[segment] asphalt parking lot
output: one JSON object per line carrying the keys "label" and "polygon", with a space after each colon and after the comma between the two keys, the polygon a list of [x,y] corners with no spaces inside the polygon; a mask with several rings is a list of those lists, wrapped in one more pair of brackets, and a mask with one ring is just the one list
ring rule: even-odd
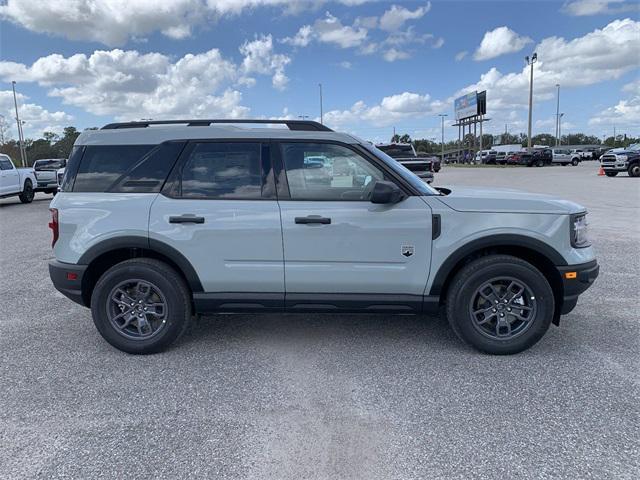
{"label": "asphalt parking lot", "polygon": [[47,260],[51,258],[48,205],[51,196],[39,194],[31,205],[21,205],[17,199],[0,200],[0,478],[177,478],[181,477],[311,479],[516,478],[638,478],[640,474],[640,308],[640,181],[626,177],[596,177],[597,162],[586,162],[577,167],[517,168],[445,168],[436,177],[436,184],[497,186],[558,195],[581,203],[590,210],[590,233],[602,267],[596,284],[582,296],[576,309],[529,351],[510,357],[484,356],[460,344],[443,319],[421,316],[231,315],[202,318],[169,352],[150,356],[130,356],[113,349],[97,334],[88,311],[56,293],[48,279]]}

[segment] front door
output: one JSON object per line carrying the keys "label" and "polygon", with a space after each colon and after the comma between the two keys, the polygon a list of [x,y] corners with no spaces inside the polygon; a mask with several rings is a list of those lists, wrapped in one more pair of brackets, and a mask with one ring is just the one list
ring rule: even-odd
{"label": "front door", "polygon": [[16,192],[20,191],[19,180],[19,174],[12,164],[8,157],[0,156],[0,195],[16,193]]}
{"label": "front door", "polygon": [[284,271],[280,212],[276,198],[268,143],[233,141],[190,142],[185,149],[163,191],[153,203],[150,214],[149,233],[150,239],[168,244],[183,255],[191,264],[197,273],[205,294],[218,294],[207,297],[220,299],[219,305],[258,305],[261,299],[273,299],[269,305],[282,307],[284,292]]}
{"label": "front door", "polygon": [[[378,180],[392,180],[383,170],[359,151],[346,145],[328,143],[282,142],[279,147],[284,165],[288,190],[285,195],[279,194],[284,246],[286,302],[289,307],[331,304],[326,307],[356,307],[368,304],[402,304],[404,298],[421,304],[423,292],[429,275],[432,219],[430,209],[420,196],[410,196],[395,204],[372,204],[369,199],[374,183]],[[343,304],[334,300],[344,298]]]}

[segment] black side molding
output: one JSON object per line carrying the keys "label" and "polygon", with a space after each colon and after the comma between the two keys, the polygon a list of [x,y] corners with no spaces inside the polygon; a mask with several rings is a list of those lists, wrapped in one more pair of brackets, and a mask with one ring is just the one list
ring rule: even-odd
{"label": "black side molding", "polygon": [[439,214],[433,214],[432,217],[432,240],[436,239],[440,236],[441,232],[441,215]]}

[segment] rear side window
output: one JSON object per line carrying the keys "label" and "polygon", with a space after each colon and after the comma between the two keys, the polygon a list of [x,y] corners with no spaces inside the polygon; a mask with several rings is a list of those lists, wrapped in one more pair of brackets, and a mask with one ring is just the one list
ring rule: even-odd
{"label": "rear side window", "polygon": [[145,155],[125,173],[120,178],[108,191],[122,193],[158,193],[162,187],[170,171],[175,163],[183,148],[185,142],[167,142],[155,147]]}
{"label": "rear side window", "polygon": [[205,142],[194,144],[182,167],[180,177],[171,196],[179,196],[183,198],[218,199],[263,199],[262,190],[267,170],[262,165],[260,143],[240,142],[235,143],[227,142]]}
{"label": "rear side window", "polygon": [[10,161],[5,157],[0,157],[0,170],[11,170],[13,167]]}
{"label": "rear side window", "polygon": [[106,192],[133,166],[155,146],[149,145],[106,145],[104,146],[86,146],[75,180],[73,188],[73,192]]}

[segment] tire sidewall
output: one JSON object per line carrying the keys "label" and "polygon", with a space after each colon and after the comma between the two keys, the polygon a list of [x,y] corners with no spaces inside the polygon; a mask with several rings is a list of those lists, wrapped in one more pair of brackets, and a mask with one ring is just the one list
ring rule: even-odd
{"label": "tire sidewall", "polygon": [[[143,263],[130,263],[126,265],[119,264],[113,267],[102,276],[94,288],[91,299],[91,308],[94,324],[103,338],[113,346],[128,353],[155,353],[165,348],[180,336],[191,313],[185,306],[185,300],[180,290],[164,275],[151,266]],[[167,310],[166,323],[160,332],[151,338],[144,340],[136,340],[130,339],[118,333],[112,325],[107,314],[107,300],[110,293],[117,284],[130,279],[137,279],[148,280],[160,289],[167,302]]]}
{"label": "tire sidewall", "polygon": [[[549,327],[554,313],[554,300],[553,293],[547,281],[541,273],[534,269],[518,263],[510,263],[504,262],[486,266],[474,272],[464,279],[456,295],[455,304],[451,310],[454,318],[457,332],[465,341],[481,351],[494,354],[511,354],[521,352],[536,343],[545,333]],[[505,276],[515,278],[526,284],[536,298],[536,314],[532,325],[524,332],[511,340],[499,340],[488,337],[479,332],[474,326],[468,310],[473,295],[482,284],[492,278]]]}

